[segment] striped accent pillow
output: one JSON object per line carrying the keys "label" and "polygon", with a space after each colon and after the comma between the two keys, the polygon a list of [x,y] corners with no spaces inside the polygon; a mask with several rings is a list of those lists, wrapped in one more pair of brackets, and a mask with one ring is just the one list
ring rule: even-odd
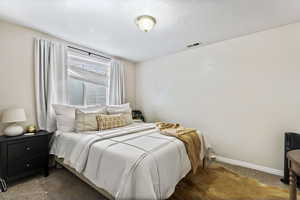
{"label": "striped accent pillow", "polygon": [[97,119],[98,127],[99,131],[109,129],[125,126],[130,124],[133,123],[132,116],[132,115],[128,113],[126,114],[119,114],[107,115],[103,114],[97,115]]}
{"label": "striped accent pillow", "polygon": [[82,109],[76,109],[75,112],[75,128],[76,132],[89,131],[97,131],[98,129],[98,123],[96,119],[96,116],[100,114],[105,114],[106,112],[106,107],[100,107],[96,109],[88,109],[90,108]]}

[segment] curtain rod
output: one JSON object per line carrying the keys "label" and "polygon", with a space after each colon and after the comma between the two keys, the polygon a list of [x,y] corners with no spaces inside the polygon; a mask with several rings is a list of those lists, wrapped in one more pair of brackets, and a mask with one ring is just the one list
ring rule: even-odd
{"label": "curtain rod", "polygon": [[82,49],[77,48],[72,46],[68,46],[68,48],[69,48],[80,51],[87,53],[89,54],[87,55],[93,55],[101,57],[105,59],[111,60],[111,58],[101,55],[90,52]]}

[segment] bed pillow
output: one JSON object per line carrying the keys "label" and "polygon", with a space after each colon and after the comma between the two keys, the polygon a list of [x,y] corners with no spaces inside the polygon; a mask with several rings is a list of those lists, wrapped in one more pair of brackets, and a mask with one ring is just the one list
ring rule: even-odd
{"label": "bed pillow", "polygon": [[101,107],[101,105],[91,106],[77,106],[71,105],[57,104],[53,104],[52,106],[55,112],[56,116],[56,117],[57,130],[64,132],[74,132],[75,130],[75,110],[79,108],[82,109],[86,108],[87,109],[92,110]]}
{"label": "bed pillow", "polygon": [[61,115],[57,115],[56,118],[56,122],[57,130],[64,132],[74,132],[75,128],[75,120],[74,118]]}
{"label": "bed pillow", "polygon": [[99,131],[109,129],[125,126],[130,124],[133,123],[132,117],[131,114],[125,113],[127,114],[115,114],[107,115],[101,114],[97,116],[97,119]]}
{"label": "bed pillow", "polygon": [[114,114],[129,113],[131,114],[131,111],[130,104],[128,103],[124,104],[118,105],[109,105],[107,106],[107,110],[108,114]]}
{"label": "bed pillow", "polygon": [[106,107],[98,107],[100,108],[90,110],[90,108],[78,109],[75,110],[75,128],[76,132],[89,131],[95,131],[99,130],[98,127],[98,123],[96,117],[97,115],[102,114],[106,114]]}
{"label": "bed pillow", "polygon": [[55,113],[57,116],[60,115],[71,117],[75,117],[75,109],[80,108],[84,108],[84,106],[75,106],[71,105],[57,104],[53,104],[52,106],[55,111]]}
{"label": "bed pillow", "polygon": [[64,132],[73,132],[75,129],[75,109],[80,106],[76,106],[57,104],[53,104],[52,106],[55,112],[56,116],[57,131],[58,130]]}

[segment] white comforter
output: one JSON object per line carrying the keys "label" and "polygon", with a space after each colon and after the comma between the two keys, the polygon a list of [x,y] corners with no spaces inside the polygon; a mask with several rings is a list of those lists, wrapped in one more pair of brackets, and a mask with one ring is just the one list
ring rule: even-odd
{"label": "white comforter", "polygon": [[[154,124],[140,123],[125,127],[106,131],[85,133],[63,133],[57,132],[50,153],[64,159],[64,162],[78,171],[97,186],[106,190],[116,199],[166,199],[174,192],[176,184],[190,171],[191,167],[184,145],[180,140],[160,134],[158,129],[156,129]],[[203,144],[203,148],[201,156],[203,158],[205,152]],[[202,143],[205,144],[201,135],[201,137]]]}

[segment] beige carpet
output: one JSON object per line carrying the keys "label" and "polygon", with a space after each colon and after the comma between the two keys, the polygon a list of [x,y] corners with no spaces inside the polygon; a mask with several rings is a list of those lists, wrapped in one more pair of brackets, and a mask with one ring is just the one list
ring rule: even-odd
{"label": "beige carpet", "polygon": [[[8,192],[4,193],[0,193],[0,200],[105,200],[105,198],[80,180],[75,176],[64,169],[56,169],[51,171],[49,177],[45,178],[41,176],[38,176],[23,180],[16,183],[9,188]],[[187,182],[183,181],[178,185],[176,193],[172,196],[172,200],[180,198],[180,200],[191,200],[195,199],[200,200],[228,200],[226,199],[235,200],[253,200],[247,196],[247,198],[239,196],[237,198],[233,196],[232,192],[238,192],[239,195],[244,195],[247,191],[253,194],[257,194],[250,191],[244,184],[259,185],[258,190],[262,189],[260,184],[256,180],[241,177],[222,167],[218,169],[213,169],[206,173],[202,173],[202,181],[200,181],[198,176],[192,178],[191,182]],[[265,183],[272,185],[280,186],[283,188],[287,188],[286,186],[280,183],[278,176],[271,175],[245,168],[224,164],[221,165],[240,174],[256,178]],[[286,199],[287,195],[285,191],[281,193],[281,189],[275,188],[276,194],[278,190],[283,196],[278,198],[274,197],[276,199]],[[217,178],[224,175],[224,174],[232,179],[224,179],[220,180]],[[212,194],[225,195],[225,197],[219,198],[220,197],[211,196]],[[263,186],[263,192],[270,191]],[[184,190],[188,193],[185,195],[181,190]],[[202,193],[199,193],[197,188],[200,188]],[[263,197],[264,199],[254,199],[257,200],[262,200],[267,199]],[[197,187],[192,185],[196,183]],[[197,195],[199,194],[203,195],[200,197]],[[269,198],[266,200],[274,200]]]}

